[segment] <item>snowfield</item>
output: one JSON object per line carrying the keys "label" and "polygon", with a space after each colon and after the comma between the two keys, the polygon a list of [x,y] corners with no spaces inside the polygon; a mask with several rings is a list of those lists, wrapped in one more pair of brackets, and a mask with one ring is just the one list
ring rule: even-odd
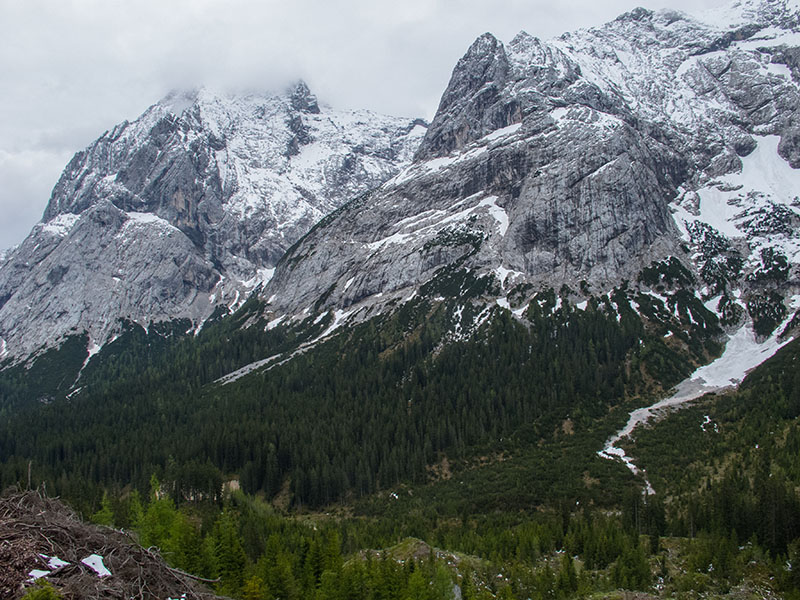
{"label": "snowfield", "polygon": [[789,322],[800,303],[800,296],[794,296],[791,306],[790,316],[776,329],[776,333],[761,344],[756,341],[752,326],[748,323],[729,337],[723,354],[714,361],[698,369],[688,378],[679,384],[672,395],[649,406],[632,411],[625,426],[608,439],[604,447],[598,453],[602,458],[619,459],[635,474],[644,476],[647,494],[655,493],[645,475],[618,444],[623,438],[630,437],[637,427],[647,424],[650,420],[664,417],[669,410],[678,408],[709,393],[718,392],[736,387],[750,371],[771,357],[782,347],[789,343],[794,338],[788,338],[782,341],[778,341],[778,335]]}

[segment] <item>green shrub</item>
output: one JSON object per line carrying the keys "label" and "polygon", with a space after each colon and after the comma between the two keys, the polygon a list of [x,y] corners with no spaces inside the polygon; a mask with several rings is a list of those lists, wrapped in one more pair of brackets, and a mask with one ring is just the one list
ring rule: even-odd
{"label": "green shrub", "polygon": [[41,580],[39,580],[34,587],[27,591],[22,600],[61,600],[62,596],[55,590],[49,582]]}

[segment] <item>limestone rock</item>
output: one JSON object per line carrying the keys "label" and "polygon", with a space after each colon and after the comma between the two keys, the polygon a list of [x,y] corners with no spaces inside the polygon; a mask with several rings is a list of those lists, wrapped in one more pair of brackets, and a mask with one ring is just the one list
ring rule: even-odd
{"label": "limestone rock", "polygon": [[92,344],[101,344],[114,334],[121,317],[142,323],[188,317],[198,326],[218,305],[235,306],[269,278],[276,262],[288,247],[311,228],[314,223],[352,197],[381,184],[409,163],[426,128],[420,121],[384,116],[367,111],[337,111],[321,105],[302,81],[284,95],[236,95],[202,90],[168,95],[132,123],[123,122],[73,157],[56,185],[42,219],[25,241],[5,256],[0,269],[0,336],[3,356],[24,357],[42,347],[57,344],[66,334],[88,332]]}

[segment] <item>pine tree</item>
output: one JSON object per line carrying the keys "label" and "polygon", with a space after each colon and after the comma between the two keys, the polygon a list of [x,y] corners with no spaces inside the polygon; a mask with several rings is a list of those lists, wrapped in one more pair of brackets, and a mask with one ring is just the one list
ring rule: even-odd
{"label": "pine tree", "polygon": [[256,576],[252,576],[245,582],[242,588],[241,595],[242,600],[268,600],[268,594],[266,585],[260,577]]}
{"label": "pine tree", "polygon": [[430,597],[434,600],[452,600],[454,593],[454,587],[450,575],[443,565],[437,565],[433,579]]}
{"label": "pine tree", "polygon": [[418,569],[411,573],[408,579],[405,592],[403,596],[403,600],[427,600],[430,596],[428,583],[421,570]]}
{"label": "pine tree", "polygon": [[235,514],[226,508],[220,515],[214,526],[214,554],[216,561],[217,571],[220,581],[216,587],[223,594],[238,595],[243,585],[243,575],[247,560],[240,538]]}
{"label": "pine tree", "polygon": [[567,597],[571,595],[577,590],[577,576],[573,559],[569,552],[564,552],[561,557],[560,566],[556,587],[559,593]]}
{"label": "pine tree", "polygon": [[138,490],[134,490],[131,494],[129,502],[128,513],[128,520],[131,528],[138,531],[141,527],[143,521],[144,511],[140,495]]}
{"label": "pine tree", "polygon": [[101,503],[101,508],[91,516],[91,521],[99,525],[109,526],[109,527],[113,525],[114,517],[110,499],[106,491],[104,491]]}

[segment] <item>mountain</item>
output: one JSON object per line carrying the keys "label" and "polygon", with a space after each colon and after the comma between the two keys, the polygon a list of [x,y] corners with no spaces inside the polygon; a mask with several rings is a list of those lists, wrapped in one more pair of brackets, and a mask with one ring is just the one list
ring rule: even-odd
{"label": "mountain", "polygon": [[205,90],[171,94],[133,122],[119,125],[73,158],[57,184],[40,224],[0,262],[0,356],[20,358],[85,331],[90,356],[119,331],[119,318],[140,323],[188,317],[194,330],[220,306],[234,308],[259,287],[272,321],[338,309],[341,320],[362,320],[396,306],[442,278],[475,277],[485,282],[484,300],[521,313],[538,291],[567,287],[575,304],[608,293],[626,281],[635,283],[668,312],[680,313],[673,295],[662,295],[663,281],[640,286],[643,269],[675,260],[692,274],[691,295],[730,330],[752,319],[759,340],[769,336],[797,307],[800,201],[794,191],[800,180],[798,11],[786,0],[751,0],[694,16],[668,10],[636,9],[605,25],[543,41],[522,32],[506,45],[487,33],[476,40],[456,66],[431,125],[362,112],[338,112],[322,107],[302,82],[283,96],[219,94]]}
{"label": "mountain", "polygon": [[27,238],[0,262],[0,356],[22,358],[44,347],[56,345],[67,335],[87,333],[90,355],[118,331],[120,318],[146,325],[151,322],[188,317],[195,328],[219,306],[235,307],[268,278],[281,254],[325,214],[390,178],[409,162],[425,130],[424,122],[384,116],[367,111],[337,111],[320,104],[302,81],[284,95],[218,93],[206,89],[171,94],[151,107],[133,122],[123,122],[73,157],[57,183],[43,217]]}
{"label": "mountain", "polygon": [[[800,259],[800,135],[800,82],[798,7],[782,0],[745,1],[695,17],[671,10],[636,9],[605,25],[543,41],[522,32],[506,45],[488,33],[478,38],[459,61],[412,164],[372,193],[348,204],[322,222],[286,253],[263,293],[274,315],[301,315],[309,307],[338,310],[357,321],[406,301],[431,282],[460,272],[488,281],[484,301],[523,311],[537,291],[567,285],[573,304],[603,295],[630,281],[668,314],[693,322],[706,309],[731,329],[753,319],[759,339],[769,336],[800,304],[798,270]],[[666,293],[669,265],[684,268],[695,309],[676,308],[676,296]],[[649,285],[642,276],[654,264],[657,272]]]}
{"label": "mountain", "polygon": [[[140,256],[147,281],[130,284],[129,291],[150,290],[149,255],[153,247],[173,260],[227,279],[196,296],[226,303],[200,326],[186,319],[122,324],[106,343],[72,334],[58,347],[0,369],[0,487],[28,485],[60,495],[95,521],[136,531],[148,553],[158,546],[172,566],[203,578],[228,597],[340,598],[361,589],[368,598],[568,598],[693,596],[796,598],[800,583],[800,430],[799,249],[798,109],[799,3],[764,0],[738,3],[699,16],[636,9],[603,26],[541,41],[523,32],[506,44],[485,33],[459,61],[425,136],[408,121],[392,139],[419,141],[402,170],[330,211],[275,259],[231,250],[240,230],[216,228],[205,195],[172,192],[195,188],[178,160],[158,178],[153,212],[138,211],[125,194],[102,203],[74,191],[55,195],[38,235],[64,229],[75,263],[108,241],[122,219],[128,257]],[[311,130],[317,105],[303,88],[279,101]],[[291,167],[308,147],[289,122],[277,155]],[[196,101],[172,97],[167,122],[183,121]],[[267,283],[241,283],[258,268],[276,269]],[[45,290],[54,265],[32,263]],[[69,189],[82,190],[78,168],[64,174]],[[132,158],[116,180],[137,180]],[[0,270],[10,273],[25,243]],[[104,189],[92,170],[86,189]],[[21,574],[37,557],[17,561]],[[30,323],[16,306],[19,327]],[[85,219],[96,224],[77,237]],[[237,289],[253,291],[236,303]]]}

